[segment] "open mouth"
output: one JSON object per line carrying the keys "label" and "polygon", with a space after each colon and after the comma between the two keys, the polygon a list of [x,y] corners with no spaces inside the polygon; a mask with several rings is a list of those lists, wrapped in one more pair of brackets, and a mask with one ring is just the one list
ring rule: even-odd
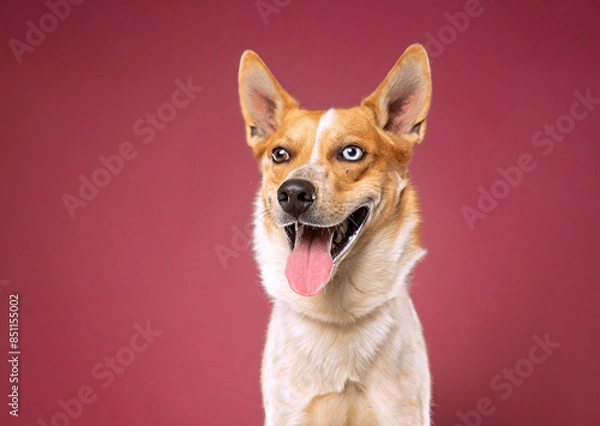
{"label": "open mouth", "polygon": [[297,222],[284,227],[290,250],[294,250],[297,240],[305,234],[320,234],[325,238],[330,238],[330,255],[333,261],[337,260],[342,254],[344,254],[354,241],[362,229],[370,212],[369,206],[361,206],[340,223],[331,227],[317,227]]}
{"label": "open mouth", "polygon": [[361,206],[340,223],[330,227],[321,227],[300,223],[292,224],[284,227],[290,249],[285,271],[285,275],[292,290],[301,296],[313,296],[320,292],[329,281],[333,272],[335,261],[346,252],[355,240],[363,228],[370,211],[369,207]]}

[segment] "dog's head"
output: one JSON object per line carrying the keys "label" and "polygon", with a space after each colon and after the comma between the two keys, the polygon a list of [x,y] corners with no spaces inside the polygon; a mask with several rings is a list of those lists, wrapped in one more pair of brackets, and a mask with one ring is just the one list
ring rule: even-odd
{"label": "dog's head", "polygon": [[[262,183],[257,200],[255,222],[255,247],[263,274],[281,278],[285,275],[292,290],[301,296],[313,296],[321,291],[343,264],[349,264],[370,244],[378,245],[380,251],[392,250],[400,236],[402,219],[416,211],[415,197],[404,194],[409,186],[407,167],[414,146],[423,140],[431,94],[430,68],[426,52],[421,45],[415,44],[407,49],[378,88],[357,107],[322,111],[304,110],[280,85],[256,53],[247,50],[242,56],[239,75],[239,92],[247,139],[262,172]],[[370,247],[376,253],[377,247]]]}

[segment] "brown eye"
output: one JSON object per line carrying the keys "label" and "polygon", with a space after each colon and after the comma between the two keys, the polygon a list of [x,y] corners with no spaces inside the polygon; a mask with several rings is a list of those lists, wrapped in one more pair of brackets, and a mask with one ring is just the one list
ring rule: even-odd
{"label": "brown eye", "polygon": [[274,163],[283,163],[289,161],[291,157],[288,151],[283,148],[279,147],[272,149],[272,159]]}

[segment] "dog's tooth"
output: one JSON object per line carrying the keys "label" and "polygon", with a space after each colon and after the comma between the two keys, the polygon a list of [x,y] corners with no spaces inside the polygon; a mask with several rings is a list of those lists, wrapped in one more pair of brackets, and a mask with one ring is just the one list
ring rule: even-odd
{"label": "dog's tooth", "polygon": [[344,237],[347,232],[348,228],[348,221],[347,219],[343,221],[340,226],[341,228],[341,233]]}
{"label": "dog's tooth", "polygon": [[333,241],[335,244],[339,244],[342,240],[343,238],[343,234],[341,232],[337,231],[336,230],[335,236]]}

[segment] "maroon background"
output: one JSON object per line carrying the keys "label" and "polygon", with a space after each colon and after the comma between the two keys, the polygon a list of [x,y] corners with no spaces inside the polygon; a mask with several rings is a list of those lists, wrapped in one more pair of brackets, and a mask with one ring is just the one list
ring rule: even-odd
{"label": "maroon background", "polygon": [[[4,361],[0,375],[1,422],[34,424],[61,411],[56,401],[73,398],[81,386],[90,385],[98,396],[71,425],[260,425],[262,420],[259,386],[259,364],[269,306],[259,284],[250,252],[239,247],[246,242],[237,232],[248,224],[259,174],[245,141],[237,94],[237,66],[243,49],[257,50],[286,89],[308,108],[355,105],[374,89],[410,42],[427,42],[426,32],[436,35],[448,22],[444,14],[464,11],[464,1],[392,2],[293,1],[263,22],[254,1],[112,2],[89,1],[72,8],[70,16],[19,64],[8,45],[12,37],[24,41],[27,20],[37,21],[48,9],[43,0],[1,5],[1,101],[0,214],[0,318],[6,318],[9,292],[21,294],[21,417],[17,420],[7,417],[8,369]],[[598,201],[600,106],[596,106],[547,156],[530,142],[534,133],[569,112],[575,90],[600,98],[598,1],[480,1],[484,11],[440,53],[432,48],[434,96],[426,140],[418,149],[411,168],[422,200],[424,242],[429,254],[416,270],[413,294],[429,343],[434,380],[435,424],[461,424],[456,413],[473,409],[481,397],[489,397],[497,409],[481,423],[485,425],[598,425],[599,337],[598,296]],[[60,198],[66,193],[77,195],[80,173],[88,177],[100,166],[98,156],[115,154],[124,140],[133,143],[139,154],[72,219]],[[471,231],[462,216],[461,206],[477,207],[479,185],[488,190],[499,177],[496,168],[514,166],[523,153],[532,155],[538,165]],[[490,388],[490,379],[528,355],[534,336],[547,334],[562,345],[506,400]],[[170,99],[176,79],[187,80],[205,88],[147,145],[131,130],[134,122]],[[93,366],[128,345],[135,323],[147,324],[163,333],[107,388],[90,374]],[[236,255],[221,263],[215,251],[227,247]],[[2,360],[9,344],[1,343]]]}

